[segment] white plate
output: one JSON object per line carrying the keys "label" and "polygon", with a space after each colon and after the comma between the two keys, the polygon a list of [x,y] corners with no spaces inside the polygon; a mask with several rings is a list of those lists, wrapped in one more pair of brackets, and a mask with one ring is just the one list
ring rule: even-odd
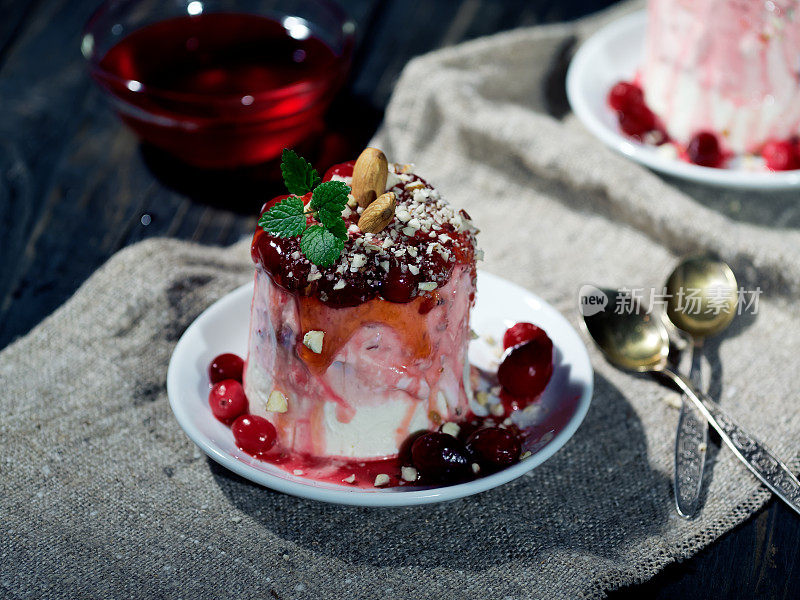
{"label": "white plate", "polygon": [[800,171],[773,172],[767,171],[749,171],[742,169],[718,169],[699,166],[659,154],[655,147],[636,142],[620,132],[615,114],[606,103],[607,94],[613,85],[622,80],[632,80],[642,61],[646,22],[646,11],[638,11],[621,18],[602,28],[581,45],[571,62],[567,75],[567,96],[573,111],[588,129],[604,143],[635,161],[660,172],[689,180],[722,187],[759,190],[772,190],[800,187]]}
{"label": "white plate", "polygon": [[[526,429],[538,443],[530,457],[500,472],[472,481],[455,485],[431,488],[412,488],[366,489],[320,482],[293,475],[272,464],[255,459],[236,447],[230,429],[213,417],[208,402],[207,366],[216,355],[229,351],[245,357],[248,337],[249,316],[253,285],[247,284],[230,293],[205,310],[185,332],[174,349],[167,376],[167,390],[172,409],[180,425],[192,440],[210,457],[227,468],[250,480],[275,490],[301,497],[334,503],[367,506],[405,506],[451,500],[487,490],[514,479],[544,462],[568,441],[583,420],[591,401],[593,386],[593,372],[586,349],[577,332],[561,314],[534,294],[499,277],[479,272],[477,301],[471,319],[472,327],[481,335],[490,335],[499,340],[506,328],[518,321],[530,321],[544,328],[554,343],[555,364],[553,376],[538,404],[541,408],[536,422]],[[481,338],[470,343],[470,361],[480,367],[491,367],[492,352]]]}

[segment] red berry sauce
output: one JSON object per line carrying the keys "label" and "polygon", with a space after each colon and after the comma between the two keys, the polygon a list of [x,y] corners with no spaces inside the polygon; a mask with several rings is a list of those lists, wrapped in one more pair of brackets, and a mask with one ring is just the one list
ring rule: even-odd
{"label": "red berry sauce", "polygon": [[[470,412],[458,424],[458,432],[443,427],[438,431],[419,431],[409,436],[401,445],[397,456],[385,459],[363,460],[322,457],[290,452],[276,445],[277,432],[273,424],[260,416],[244,414],[248,405],[241,385],[235,380],[225,380],[214,385],[210,395],[210,403],[215,416],[231,426],[236,444],[240,449],[260,460],[274,464],[293,474],[328,482],[372,489],[378,475],[388,475],[389,481],[381,487],[433,485],[450,485],[484,476],[512,465],[520,460],[523,447],[528,445],[528,439],[541,445],[545,432],[521,430],[508,418],[514,410],[522,409],[536,401],[547,384],[552,373],[552,342],[542,329],[530,323],[518,323],[505,333],[504,342],[508,347],[498,373],[502,387],[500,407],[503,413],[480,416]],[[517,397],[511,392],[521,392]],[[414,467],[408,471],[402,467]]]}
{"label": "red berry sauce", "polygon": [[[251,253],[254,262],[266,271],[276,285],[304,297],[314,297],[331,307],[353,307],[377,297],[396,303],[408,302],[425,293],[417,286],[424,282],[436,282],[439,289],[446,284],[456,264],[467,265],[474,270],[475,243],[475,229],[464,210],[456,213],[443,202],[436,191],[416,174],[402,172],[394,176],[397,183],[392,189],[397,199],[396,217],[384,230],[376,234],[365,234],[356,228],[360,215],[356,209],[348,208],[344,211],[349,237],[341,257],[330,267],[315,267],[300,251],[299,238],[280,238],[257,228],[252,242]],[[324,176],[324,181],[352,177],[354,161],[332,167]],[[430,221],[414,218],[413,209],[424,205],[423,215],[430,217]],[[286,197],[281,195],[265,205],[261,214]],[[414,228],[409,226],[422,220],[421,226],[412,235],[408,235]],[[352,267],[365,259],[357,269]]]}

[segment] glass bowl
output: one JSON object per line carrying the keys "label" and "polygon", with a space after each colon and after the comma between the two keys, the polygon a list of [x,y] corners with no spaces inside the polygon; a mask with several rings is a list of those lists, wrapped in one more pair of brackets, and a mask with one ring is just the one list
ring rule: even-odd
{"label": "glass bowl", "polygon": [[82,53],[89,63],[92,76],[109,98],[121,118],[142,140],[168,152],[189,165],[206,168],[230,168],[266,162],[277,157],[283,149],[293,147],[322,131],[324,113],[349,72],[355,37],[355,24],[333,1],[318,0],[109,0],[99,7],[86,24],[82,40]]}

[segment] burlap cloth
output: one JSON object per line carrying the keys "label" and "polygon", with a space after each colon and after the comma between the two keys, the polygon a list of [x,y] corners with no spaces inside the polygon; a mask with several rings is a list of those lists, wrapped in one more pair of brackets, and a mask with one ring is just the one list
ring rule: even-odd
{"label": "burlap cloth", "polygon": [[[670,393],[652,381],[615,372],[592,350],[597,386],[591,409],[576,436],[550,460],[523,478],[484,494],[446,504],[396,510],[341,507],[297,499],[256,486],[222,469],[199,453],[171,416],[165,389],[166,365],[179,335],[207,305],[252,276],[246,241],[226,250],[164,240],[151,240],[122,251],[98,271],[66,305],[0,354],[2,470],[0,588],[11,597],[258,598],[566,598],[602,596],[604,590],[647,579],[668,563],[689,556],[756,511],[770,496],[725,449],[716,454],[705,508],[694,522],[676,517],[671,494],[672,452],[677,412],[661,400]],[[750,429],[796,467],[800,421],[797,375],[800,322],[790,308],[800,293],[800,215],[795,194],[740,194],[667,182],[603,148],[568,115],[564,95],[564,67],[578,39],[630,5],[581,23],[514,31],[433,53],[410,63],[398,83],[378,141],[392,159],[411,162],[481,226],[486,268],[536,291],[576,323],[576,293],[582,283],[659,286],[680,252],[714,248],[733,264],[744,285],[764,288],[757,315],[738,318],[727,335],[710,343],[711,391]]]}

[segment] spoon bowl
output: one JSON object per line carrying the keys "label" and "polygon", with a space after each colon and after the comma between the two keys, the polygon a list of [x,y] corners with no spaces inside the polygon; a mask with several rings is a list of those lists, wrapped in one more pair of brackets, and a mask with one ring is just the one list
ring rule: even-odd
{"label": "spoon bowl", "polygon": [[592,315],[584,315],[583,322],[585,329],[610,362],[623,369],[641,372],[661,370],[666,364],[669,351],[669,339],[666,327],[658,318],[642,312],[641,307],[629,294],[617,290],[601,289],[609,300],[607,308]]}
{"label": "spoon bowl", "polygon": [[666,283],[667,301],[665,312],[668,319],[679,329],[690,335],[696,340],[718,334],[727,327],[735,316],[738,302],[737,281],[730,267],[719,259],[707,254],[698,254],[683,259],[671,273]]}

